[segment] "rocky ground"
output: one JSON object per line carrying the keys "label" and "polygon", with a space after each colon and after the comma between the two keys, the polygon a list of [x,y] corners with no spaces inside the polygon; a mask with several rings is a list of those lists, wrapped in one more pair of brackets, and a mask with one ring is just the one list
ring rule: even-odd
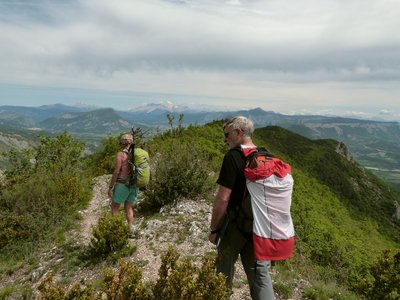
{"label": "rocky ground", "polygon": [[[161,256],[171,244],[182,257],[190,257],[195,263],[199,263],[206,252],[216,252],[215,246],[208,242],[208,231],[211,215],[211,205],[204,200],[181,200],[178,205],[165,207],[156,215],[149,218],[136,214],[134,222],[137,234],[137,238],[129,241],[138,248],[131,256],[126,258],[142,269],[144,282],[158,278],[158,270],[161,264]],[[39,264],[32,270],[22,269],[6,279],[4,278],[0,281],[0,285],[15,284],[16,282],[29,284],[35,288],[45,276],[49,270],[53,270],[55,281],[78,282],[95,280],[101,278],[104,265],[100,264],[95,266],[74,268],[73,271],[68,270],[67,258],[62,249],[55,245],[41,255]],[[89,244],[92,234],[92,227],[96,225],[97,221],[104,210],[109,210],[110,202],[107,195],[107,189],[110,176],[106,175],[96,178],[93,188],[93,197],[86,210],[81,212],[82,219],[79,228],[67,234],[67,244],[74,245],[73,247],[81,247]],[[237,264],[232,300],[239,300],[251,299],[249,293],[246,277],[239,261]],[[301,299],[301,288],[297,287],[291,299]],[[274,267],[271,271],[272,279],[276,274]],[[277,294],[277,299],[281,299]]]}

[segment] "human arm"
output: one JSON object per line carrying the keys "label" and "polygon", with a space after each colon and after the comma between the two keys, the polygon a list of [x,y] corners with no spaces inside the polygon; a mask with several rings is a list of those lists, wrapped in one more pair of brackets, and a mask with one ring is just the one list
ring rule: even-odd
{"label": "human arm", "polygon": [[229,201],[232,190],[229,188],[220,185],[217,193],[215,197],[213,206],[212,215],[210,226],[211,233],[210,233],[209,237],[209,241],[214,244],[216,244],[217,234],[218,227],[226,211]]}
{"label": "human arm", "polygon": [[115,165],[114,169],[110,182],[108,190],[108,195],[111,199],[113,192],[113,190],[117,180],[118,176],[119,175],[122,163],[122,159],[123,153],[121,152],[119,152],[116,157],[115,161]]}

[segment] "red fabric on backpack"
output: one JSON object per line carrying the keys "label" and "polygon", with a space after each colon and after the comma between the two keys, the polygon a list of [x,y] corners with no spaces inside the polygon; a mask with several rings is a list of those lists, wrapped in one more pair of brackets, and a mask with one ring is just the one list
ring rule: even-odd
{"label": "red fabric on backpack", "polygon": [[[281,178],[285,177],[287,174],[291,174],[291,166],[279,159],[271,156],[261,155],[257,155],[257,148],[243,148],[242,151],[245,157],[249,157],[251,154],[255,153],[254,161],[249,162],[249,166],[246,166],[245,171],[245,177],[250,180],[254,181],[266,178],[273,174]],[[258,152],[263,153],[265,152]]]}

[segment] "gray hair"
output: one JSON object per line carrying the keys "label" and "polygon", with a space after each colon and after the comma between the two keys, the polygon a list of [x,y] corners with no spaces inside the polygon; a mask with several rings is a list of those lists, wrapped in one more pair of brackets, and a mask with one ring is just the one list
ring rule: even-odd
{"label": "gray hair", "polygon": [[254,127],[253,123],[250,119],[243,116],[238,116],[233,118],[228,121],[223,125],[223,129],[227,128],[235,130],[236,129],[241,129],[243,132],[245,136],[251,137],[254,131]]}

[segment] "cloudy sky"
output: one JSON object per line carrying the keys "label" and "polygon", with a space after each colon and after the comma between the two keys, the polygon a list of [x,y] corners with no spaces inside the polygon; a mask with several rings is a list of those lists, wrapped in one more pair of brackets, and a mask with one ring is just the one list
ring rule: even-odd
{"label": "cloudy sky", "polygon": [[0,105],[37,105],[61,103],[69,105],[81,104],[128,109],[150,102],[171,101],[175,104],[206,107],[212,105],[229,109],[258,107],[287,114],[296,113],[331,114],[365,117],[380,117],[400,121],[400,0],[390,0],[163,0],[0,0]]}

